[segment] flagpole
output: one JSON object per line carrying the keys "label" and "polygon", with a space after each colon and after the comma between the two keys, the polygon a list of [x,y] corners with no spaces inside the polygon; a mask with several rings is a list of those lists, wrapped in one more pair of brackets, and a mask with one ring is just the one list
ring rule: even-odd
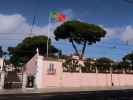
{"label": "flagpole", "polygon": [[48,30],[47,43],[47,58],[49,55],[49,40],[50,28],[51,22],[50,15],[49,13],[48,22]]}
{"label": "flagpole", "polygon": [[[47,41],[47,58],[49,55],[49,38],[51,25],[51,13],[49,13],[48,20],[48,34],[47,38],[48,36]],[[64,22],[65,18],[66,17],[62,14],[57,16],[57,15],[55,12],[56,15],[54,15],[54,18],[57,17],[58,17],[58,19],[56,18],[56,20],[58,20],[60,22]]]}

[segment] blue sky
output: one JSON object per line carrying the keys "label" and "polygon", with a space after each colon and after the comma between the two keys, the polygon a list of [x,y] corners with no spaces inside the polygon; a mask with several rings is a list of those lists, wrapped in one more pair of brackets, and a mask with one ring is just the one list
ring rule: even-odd
{"label": "blue sky", "polygon": [[[89,23],[100,25],[107,31],[107,36],[99,43],[87,47],[86,54],[87,57],[97,58],[102,56],[109,57],[115,60],[119,60],[125,55],[133,50],[133,34],[132,36],[133,30],[133,5],[126,2],[125,1],[127,0],[0,0],[0,45],[2,45],[5,49],[9,46],[14,46],[21,41],[24,37],[29,36],[30,31],[31,29],[31,25],[33,20],[33,16],[36,15],[36,22],[33,28],[33,32],[37,35],[42,34],[46,35],[47,33],[48,20],[49,12],[55,9],[61,11],[67,15],[70,19],[76,19]],[[54,42],[54,46],[55,45],[65,53],[69,54],[73,52],[73,48],[72,48],[71,44],[67,43],[60,41],[62,42]],[[52,27],[54,27],[58,25],[56,22]],[[52,30],[51,32],[51,37],[52,35]]]}

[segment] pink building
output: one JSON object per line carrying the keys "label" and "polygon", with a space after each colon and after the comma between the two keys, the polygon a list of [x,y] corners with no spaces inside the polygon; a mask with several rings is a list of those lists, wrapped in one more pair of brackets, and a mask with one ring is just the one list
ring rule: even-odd
{"label": "pink building", "polygon": [[[41,88],[58,87],[108,87],[112,86],[112,82],[114,86],[133,86],[133,74],[122,74],[98,73],[81,73],[81,71],[78,73],[63,72],[63,68],[62,65],[64,61],[63,59],[43,58],[45,57],[41,56],[37,53],[25,66],[25,70],[23,76],[23,88]],[[82,60],[81,63],[82,65]]]}

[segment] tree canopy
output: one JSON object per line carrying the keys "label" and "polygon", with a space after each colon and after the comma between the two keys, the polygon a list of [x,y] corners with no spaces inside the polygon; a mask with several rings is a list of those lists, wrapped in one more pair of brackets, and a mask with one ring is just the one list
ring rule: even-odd
{"label": "tree canopy", "polygon": [[133,52],[132,52],[128,54],[123,57],[123,61],[122,64],[123,62],[123,66],[126,70],[127,69],[133,70]]}
{"label": "tree canopy", "polygon": [[[68,21],[56,28],[55,32],[54,30],[55,39],[57,40],[61,39],[65,40],[69,40],[70,43],[72,43],[72,47],[73,46],[76,53],[80,58],[82,58],[84,54],[85,50],[87,44],[90,45],[97,42],[98,41],[100,41],[102,37],[104,37],[106,33],[106,31],[99,26],[93,24],[89,24],[84,22],[76,21]],[[76,46],[76,44],[78,44],[83,45],[82,52],[80,53]]]}
{"label": "tree canopy", "polygon": [[133,64],[133,52],[131,53],[130,53],[126,55],[123,57],[123,61]]}
{"label": "tree canopy", "polygon": [[[35,55],[37,47],[39,49],[39,53],[42,55],[45,55],[46,53],[47,44],[47,40],[48,38],[45,36],[34,36],[32,37],[28,37],[26,38],[20,43],[15,47],[8,47],[8,51],[10,56],[10,62],[14,64],[15,65],[20,66],[24,64]],[[51,43],[51,40],[49,39],[49,44],[48,42],[49,46],[48,44],[49,48],[49,54],[51,55],[58,52],[58,49],[54,47]]]}
{"label": "tree canopy", "polygon": [[110,67],[112,67],[111,63],[112,65],[114,62],[114,61],[110,59],[105,57],[102,57],[96,60],[96,65],[99,71],[105,71],[105,72],[110,70]]}

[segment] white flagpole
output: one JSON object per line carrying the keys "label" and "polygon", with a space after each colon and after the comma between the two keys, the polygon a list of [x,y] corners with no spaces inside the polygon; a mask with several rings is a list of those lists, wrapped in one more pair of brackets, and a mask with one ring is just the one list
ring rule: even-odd
{"label": "white flagpole", "polygon": [[50,14],[49,13],[48,22],[48,34],[47,38],[48,36],[47,41],[47,58],[49,55],[49,36],[50,32],[51,22]]}

